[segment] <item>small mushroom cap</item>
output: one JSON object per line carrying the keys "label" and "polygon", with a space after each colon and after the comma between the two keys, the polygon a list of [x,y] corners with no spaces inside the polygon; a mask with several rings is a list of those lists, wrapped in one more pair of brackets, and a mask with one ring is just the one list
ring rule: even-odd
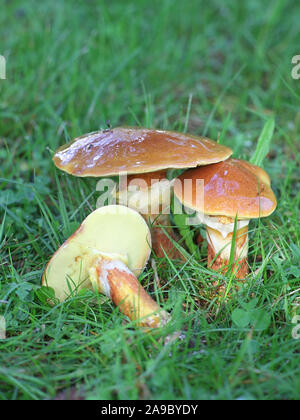
{"label": "small mushroom cap", "polygon": [[132,209],[124,206],[116,205],[110,205],[96,210],[87,217],[73,235],[58,249],[49,262],[44,272],[42,280],[43,285],[51,287],[55,290],[56,297],[61,301],[65,300],[70,294],[70,289],[77,291],[84,287],[90,287],[89,274],[92,265],[100,254],[112,256],[117,256],[128,263],[129,269],[137,276],[142,272],[149,258],[151,249],[151,237],[149,229],[145,221],[141,215]]}
{"label": "small mushroom cap", "polygon": [[[176,179],[174,186],[174,192],[176,197],[186,206],[197,211],[203,210],[197,207],[196,192],[196,180],[204,180],[204,214],[214,216],[223,216],[232,218],[247,219],[265,217],[271,214],[275,209],[277,204],[275,196],[269,184],[269,177],[263,169],[238,159],[229,159],[225,161],[215,164],[188,170]],[[185,185],[193,190],[185,191]],[[188,183],[184,184],[184,180],[191,180],[190,184]]]}
{"label": "small mushroom cap", "polygon": [[60,169],[72,175],[83,177],[89,176],[94,177],[112,176],[126,173],[131,174],[147,173],[169,168],[181,168],[194,167],[219,162],[224,160],[231,156],[232,150],[209,139],[170,131],[154,130],[142,128],[124,128],[117,128],[90,133],[80,137],[58,149],[53,158],[55,165]]}

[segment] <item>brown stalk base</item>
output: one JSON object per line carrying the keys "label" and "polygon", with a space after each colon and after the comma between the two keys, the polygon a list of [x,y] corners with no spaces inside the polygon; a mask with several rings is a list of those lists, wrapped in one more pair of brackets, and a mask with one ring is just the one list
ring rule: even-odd
{"label": "brown stalk base", "polygon": [[198,233],[196,237],[196,243],[199,247],[203,244],[204,240],[204,239],[200,233]]}
{"label": "brown stalk base", "polygon": [[[178,259],[182,261],[186,261],[185,257],[179,252],[170,239],[166,236],[165,231],[177,243],[179,239],[171,227],[171,224],[169,214],[151,214],[151,209],[149,205],[149,214],[143,216],[151,228],[152,244],[152,248],[155,254],[159,258],[164,258],[166,253],[170,259]],[[150,188],[157,182],[167,180],[167,170],[164,170],[136,175],[129,175],[127,178],[127,183],[121,186],[126,189],[130,185],[136,185],[145,190],[145,188],[140,185],[141,180]],[[159,212],[163,212],[165,209],[164,203],[159,203]],[[164,226],[164,231],[160,226]]]}
{"label": "brown stalk base", "polygon": [[[217,272],[227,274],[229,269],[229,262],[225,260],[220,256],[216,257],[215,252],[212,247],[208,243],[208,267]],[[247,263],[248,259],[246,258],[234,262],[231,270],[234,274],[234,276],[237,281],[233,285],[236,291],[238,290],[240,285],[249,273],[249,268]],[[217,294],[223,295],[225,291],[227,286],[225,281],[225,277],[223,277],[224,281],[223,284],[220,284],[220,281],[213,281],[213,286],[217,287]]]}
{"label": "brown stalk base", "polygon": [[[176,247],[172,241],[167,237],[166,233],[172,238],[174,242],[178,242],[179,238],[178,237],[170,226],[171,224],[170,220],[169,215],[161,215],[155,219],[152,225],[151,231],[152,241],[152,247],[153,251],[158,258],[164,258],[166,253],[169,258],[173,260],[177,259],[182,261],[186,261],[186,258],[182,254]],[[159,226],[167,226],[163,228]],[[153,216],[150,218],[153,219]]]}

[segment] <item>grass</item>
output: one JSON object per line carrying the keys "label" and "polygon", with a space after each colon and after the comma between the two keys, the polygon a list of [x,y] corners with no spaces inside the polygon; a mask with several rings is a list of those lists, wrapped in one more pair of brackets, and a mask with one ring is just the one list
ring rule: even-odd
{"label": "grass", "polygon": [[[286,1],[217,2],[158,0],[137,2],[93,0],[80,2],[6,0],[0,15],[0,53],[7,59],[7,80],[0,80],[0,314],[6,318],[7,339],[0,341],[0,399],[47,399],[72,397],[91,399],[294,399],[300,398],[299,351],[300,341],[292,338],[293,318],[299,311],[300,269],[299,210],[300,206],[299,181],[300,81],[291,79],[292,57],[299,53],[299,3]],[[166,260],[156,262],[157,273],[164,285],[162,289],[156,288],[154,266],[150,265],[141,278],[142,283],[165,308],[172,312],[173,322],[162,331],[162,338],[135,330],[110,303],[89,293],[51,308],[47,305],[39,282],[46,263],[57,248],[95,207],[98,196],[95,179],[74,179],[55,170],[50,157],[57,147],[77,135],[105,127],[108,119],[111,125],[142,125],[204,134],[234,148],[236,158],[252,159],[263,127],[270,133],[273,117],[276,123],[270,151],[262,164],[271,176],[278,203],[277,211],[270,218],[250,222],[250,262],[252,271],[247,286],[228,302],[220,305],[209,297],[211,272],[205,266],[207,247],[202,244],[200,257],[192,253],[184,265]],[[163,346],[163,338],[179,329],[186,329],[187,340]]]}

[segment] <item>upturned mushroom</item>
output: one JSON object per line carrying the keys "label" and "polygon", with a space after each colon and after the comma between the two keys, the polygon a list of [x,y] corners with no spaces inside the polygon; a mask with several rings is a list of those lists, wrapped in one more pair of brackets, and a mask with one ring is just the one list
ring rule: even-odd
{"label": "upturned mushroom", "polygon": [[[165,234],[159,226],[166,226],[166,231],[171,238],[176,241],[169,218],[170,206],[170,198],[173,182],[167,179],[167,170],[188,168],[220,162],[231,156],[232,150],[209,139],[170,131],[156,130],[141,128],[124,128],[121,127],[87,134],[62,147],[54,154],[53,161],[58,168],[72,175],[80,177],[99,177],[122,176],[118,193],[118,203],[129,206],[139,211],[152,226],[152,236],[153,250],[158,257],[164,257],[164,252],[173,257],[179,256],[171,240]],[[126,179],[127,174],[131,176]]]}
{"label": "upturned mushroom", "polygon": [[[277,204],[275,196],[271,188],[269,175],[261,168],[242,160],[234,159],[229,159],[224,162],[189,170],[179,176],[174,185],[174,192],[179,201],[189,208],[198,212],[203,210],[205,214],[197,213],[199,223],[205,224],[208,244],[208,266],[215,270],[227,271],[229,267],[234,229],[236,219],[236,233],[234,253],[234,260],[232,271],[237,279],[244,279],[249,272],[248,261],[248,227],[250,219],[266,217],[273,213]],[[203,208],[197,207],[196,186],[197,180],[203,180],[204,184]],[[188,191],[183,188],[185,180],[190,180]]]}
{"label": "upturned mushroom", "polygon": [[159,306],[146,292],[140,284],[137,277],[143,270],[148,260],[151,250],[151,240],[149,228],[143,218],[134,210],[124,206],[110,205],[96,210],[87,217],[76,231],[54,254],[46,267],[42,279],[42,284],[54,289],[56,298],[61,302],[83,288],[92,288],[107,296],[127,316],[132,320],[136,321],[139,326],[150,328],[159,328],[169,321],[169,314],[163,310]]}

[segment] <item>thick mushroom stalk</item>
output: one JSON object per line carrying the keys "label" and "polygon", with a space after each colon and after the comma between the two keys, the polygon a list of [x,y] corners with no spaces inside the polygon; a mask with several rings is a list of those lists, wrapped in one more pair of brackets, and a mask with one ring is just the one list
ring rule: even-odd
{"label": "thick mushroom stalk", "polygon": [[173,259],[178,259],[185,260],[184,256],[177,249],[173,243],[179,240],[172,227],[170,219],[170,207],[172,191],[174,182],[167,179],[167,171],[161,171],[134,176],[124,176],[120,178],[120,182],[118,196],[118,203],[134,209],[140,213],[151,227],[152,245],[152,249],[157,257],[162,258],[166,255]]}
{"label": "thick mushroom stalk", "polygon": [[[249,221],[238,221],[237,225],[232,266],[229,267],[233,244],[234,222],[229,220],[225,221],[217,217],[209,217],[210,221],[206,226],[206,234],[208,245],[208,267],[216,271],[227,272],[229,268],[237,279],[244,279],[247,275],[249,271],[248,266],[248,227]],[[216,219],[215,223],[212,222]]]}
{"label": "thick mushroom stalk", "polygon": [[146,266],[151,250],[151,238],[149,229],[144,219],[135,210],[122,206],[111,205],[97,209],[86,218],[78,229],[55,253],[48,264],[43,275],[42,284],[53,288],[57,299],[63,301],[71,295],[75,294],[83,288],[93,288],[111,298],[124,314],[139,325],[149,328],[158,328],[168,323],[169,316],[165,311],[161,310],[154,300],[149,296],[139,283],[137,278]]}
{"label": "thick mushroom stalk", "polygon": [[155,254],[159,259],[165,257],[165,252],[169,258],[173,259],[177,259],[185,261],[185,257],[181,253],[174,245],[172,241],[177,242],[179,238],[178,237],[171,226],[171,223],[169,215],[160,215],[153,220],[153,216],[147,215],[148,220],[152,221],[152,247]]}
{"label": "thick mushroom stalk", "polygon": [[137,278],[128,267],[121,259],[111,258],[99,255],[94,265],[90,270],[90,279],[92,284],[100,293],[104,294],[113,301],[114,304],[119,307],[122,313],[132,320],[137,322],[140,327],[153,328],[158,328],[164,326],[170,319],[169,314],[160,308],[158,304],[150,297],[140,284]]}

